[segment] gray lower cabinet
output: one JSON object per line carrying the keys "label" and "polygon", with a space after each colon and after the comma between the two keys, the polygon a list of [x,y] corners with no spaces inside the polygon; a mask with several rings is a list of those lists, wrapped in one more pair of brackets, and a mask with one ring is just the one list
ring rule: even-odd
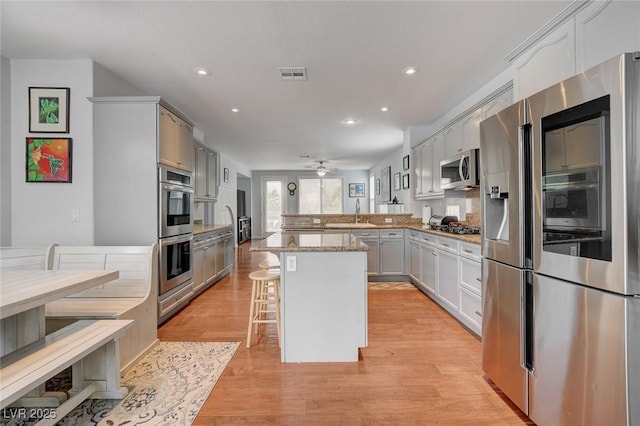
{"label": "gray lower cabinet", "polygon": [[416,241],[410,238],[408,248],[409,246],[409,275],[413,280],[417,281],[421,281],[421,245]]}
{"label": "gray lower cabinet", "polygon": [[423,244],[421,252],[421,262],[422,266],[421,277],[421,283],[431,294],[436,295],[438,290],[437,273],[437,259],[438,261],[435,245]]}
{"label": "gray lower cabinet", "polygon": [[481,335],[482,327],[482,305],[481,264],[480,247],[479,245],[461,242],[459,249],[459,306],[460,320],[471,329],[479,335]]}
{"label": "gray lower cabinet", "polygon": [[194,238],[193,251],[193,272],[194,290],[195,294],[199,294],[211,285],[227,274],[230,270],[233,263],[233,232],[231,228],[224,228],[224,229],[197,234]]}
{"label": "gray lower cabinet", "polygon": [[404,275],[404,233],[402,229],[385,229],[380,231],[379,261],[380,269],[380,275]]}
{"label": "gray lower cabinet", "polygon": [[437,293],[439,298],[452,310],[457,311],[459,303],[458,282],[458,256],[455,254],[440,250],[437,251],[437,258],[438,256],[437,274],[438,288]]}
{"label": "gray lower cabinet", "polygon": [[379,230],[352,230],[353,235],[357,236],[360,240],[368,246],[367,257],[367,272],[368,276],[376,276],[380,274],[379,261]]}
{"label": "gray lower cabinet", "polygon": [[201,245],[194,243],[192,252],[193,276],[193,286],[195,291],[199,291],[201,289],[206,285],[204,268],[205,260],[205,254],[206,252],[203,245]]}
{"label": "gray lower cabinet", "polygon": [[481,336],[482,328],[482,291],[481,286],[480,245],[434,235],[430,233],[414,230],[406,230],[408,256],[407,273],[413,282],[438,303],[475,333]]}

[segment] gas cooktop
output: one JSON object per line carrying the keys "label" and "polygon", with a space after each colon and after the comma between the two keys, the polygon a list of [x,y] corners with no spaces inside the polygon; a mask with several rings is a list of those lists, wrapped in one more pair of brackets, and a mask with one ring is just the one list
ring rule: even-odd
{"label": "gas cooktop", "polygon": [[470,226],[457,222],[451,222],[446,225],[432,225],[431,229],[440,231],[445,232],[457,234],[480,234],[481,227],[476,227]]}

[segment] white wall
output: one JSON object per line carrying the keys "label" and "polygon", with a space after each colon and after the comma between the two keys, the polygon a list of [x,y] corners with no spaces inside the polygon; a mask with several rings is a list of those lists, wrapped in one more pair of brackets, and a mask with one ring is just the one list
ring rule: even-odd
{"label": "white wall", "polygon": [[[139,95],[143,93],[92,60],[9,60],[2,58],[2,100],[3,106],[2,122],[1,217],[2,245],[27,246],[42,246],[55,242],[60,244],[89,245],[94,244],[93,169],[93,105],[87,98],[93,96]],[[72,183],[25,183],[25,138],[33,136],[72,137]],[[70,87],[70,128],[68,134],[29,134],[28,129],[28,87]],[[79,210],[80,222],[71,222],[71,210]],[[7,225],[11,232],[4,232]]]}
{"label": "white wall", "polygon": [[[403,157],[409,153],[409,150],[405,148],[403,143],[403,147],[397,149],[384,159],[373,167],[370,171],[370,175],[373,174],[376,181],[381,178],[381,172],[384,167],[391,166],[391,176],[390,193],[391,201],[396,195],[400,204],[404,204],[404,213],[413,213],[413,207],[414,203],[413,196],[413,186],[411,170],[403,170],[403,165],[402,161]],[[379,205],[389,203],[389,200],[382,200],[380,195],[375,195],[376,204],[375,209],[375,213],[379,213]],[[402,189],[402,176],[409,173],[410,179],[408,189]],[[400,172],[400,190],[394,190],[394,175]]]}
{"label": "white wall", "polygon": [[[93,96],[93,62],[89,60],[20,60],[12,59],[10,68],[11,76],[11,215],[12,227],[11,244],[15,246],[44,246],[54,242],[69,245],[93,244],[93,108],[87,97]],[[70,134],[56,134],[48,136],[69,137],[73,138],[72,155],[72,183],[25,183],[25,153],[27,136],[44,136],[48,134],[28,134],[28,90],[29,86],[50,87],[70,87]],[[71,222],[71,214],[74,209],[79,211],[80,222]]]}
{"label": "white wall", "polygon": [[120,77],[97,63],[94,63],[93,73],[94,83],[94,92],[93,96],[97,97],[110,96],[141,96],[148,95],[139,89],[120,78]]}
{"label": "white wall", "polygon": [[0,56],[1,63],[0,68],[0,116],[1,120],[0,125],[0,246],[7,246],[11,245],[11,168],[11,85],[10,62],[8,58]]}

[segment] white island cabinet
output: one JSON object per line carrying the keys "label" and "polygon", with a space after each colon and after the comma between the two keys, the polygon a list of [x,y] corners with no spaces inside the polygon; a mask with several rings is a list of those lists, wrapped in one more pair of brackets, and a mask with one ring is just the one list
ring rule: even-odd
{"label": "white island cabinet", "polygon": [[367,246],[349,232],[300,233],[294,232],[284,232],[255,243],[250,251],[270,251],[279,255],[281,267],[280,289],[281,327],[281,362],[357,362],[359,357],[359,348],[367,346]]}

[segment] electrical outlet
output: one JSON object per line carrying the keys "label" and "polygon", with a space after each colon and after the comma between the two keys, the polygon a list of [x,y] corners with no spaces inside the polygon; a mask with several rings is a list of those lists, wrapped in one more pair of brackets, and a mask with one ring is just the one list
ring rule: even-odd
{"label": "electrical outlet", "polygon": [[297,260],[296,256],[286,256],[286,261],[287,271],[296,271],[297,267]]}
{"label": "electrical outlet", "polygon": [[447,206],[446,207],[446,215],[451,216],[455,216],[459,218],[460,216],[460,206],[456,205],[449,205]]}
{"label": "electrical outlet", "polygon": [[313,218],[313,224],[320,224],[320,222],[321,222],[319,218]]}
{"label": "electrical outlet", "polygon": [[388,224],[393,222],[392,218],[385,218],[384,221],[385,223],[389,223]]}

